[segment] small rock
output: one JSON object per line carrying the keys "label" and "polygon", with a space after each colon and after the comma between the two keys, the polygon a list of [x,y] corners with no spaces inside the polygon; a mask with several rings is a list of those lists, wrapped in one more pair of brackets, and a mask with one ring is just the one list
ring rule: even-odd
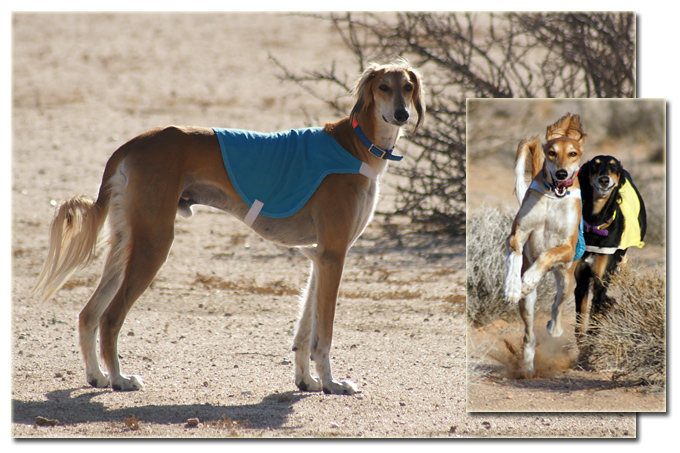
{"label": "small rock", "polygon": [[194,427],[198,426],[199,422],[199,419],[197,418],[189,418],[187,421],[187,427]]}
{"label": "small rock", "polygon": [[59,422],[58,420],[54,419],[49,419],[41,416],[37,416],[36,419],[36,425],[41,426],[56,426]]}

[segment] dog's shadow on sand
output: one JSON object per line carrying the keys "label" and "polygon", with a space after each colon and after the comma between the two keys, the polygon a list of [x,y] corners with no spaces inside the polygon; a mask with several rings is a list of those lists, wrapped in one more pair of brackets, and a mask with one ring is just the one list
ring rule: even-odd
{"label": "dog's shadow on sand", "polygon": [[141,426],[144,422],[155,424],[183,424],[189,427],[188,419],[197,418],[201,424],[217,428],[240,427],[251,429],[276,429],[283,426],[292,412],[294,404],[315,394],[294,391],[270,394],[257,404],[237,405],[190,404],[144,405],[135,405],[125,408],[110,410],[104,403],[94,400],[98,396],[109,392],[112,390],[94,390],[73,396],[74,392],[82,392],[82,387],[48,392],[44,401],[26,401],[12,400],[12,417],[14,423],[35,425],[38,417],[56,421],[58,425],[73,425],[96,422],[114,422],[123,424],[126,419],[134,418]]}

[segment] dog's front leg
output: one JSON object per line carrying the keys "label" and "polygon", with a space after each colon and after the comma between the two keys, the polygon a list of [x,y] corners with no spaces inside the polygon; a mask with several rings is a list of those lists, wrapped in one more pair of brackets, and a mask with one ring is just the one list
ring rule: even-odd
{"label": "dog's front leg", "polygon": [[506,276],[504,286],[504,294],[505,300],[509,303],[518,303],[522,294],[522,279],[523,251],[523,244],[517,231],[513,231],[507,241],[508,254],[506,260]]}
{"label": "dog's front leg", "polygon": [[[310,336],[316,303],[318,277],[317,279],[318,266],[312,264],[308,285],[303,296],[300,314],[297,324],[293,345],[293,351],[295,351],[295,382],[298,388],[303,391],[321,391],[321,382],[311,375],[310,366]],[[301,249],[302,253],[311,258],[305,249]]]}
{"label": "dog's front leg", "polygon": [[333,325],[338,293],[344,265],[345,252],[338,252],[327,250],[322,250],[313,264],[318,268],[317,278],[318,276],[315,310],[311,332],[311,358],[315,363],[317,373],[321,381],[324,393],[334,394],[354,394],[358,389],[356,385],[350,381],[337,381],[333,379],[330,361],[330,350],[332,341]]}
{"label": "dog's front leg", "polygon": [[574,248],[569,244],[565,244],[548,250],[540,254],[537,258],[522,276],[522,287],[521,292],[523,296],[535,291],[542,277],[554,266],[562,264],[568,268],[570,267],[574,256]]}

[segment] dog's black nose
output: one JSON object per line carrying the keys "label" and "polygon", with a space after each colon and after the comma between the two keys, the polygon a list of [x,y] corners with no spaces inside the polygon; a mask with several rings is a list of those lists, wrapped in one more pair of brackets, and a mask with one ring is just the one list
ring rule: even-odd
{"label": "dog's black nose", "polygon": [[598,180],[600,185],[604,186],[608,186],[610,181],[610,180],[609,176],[600,176]]}
{"label": "dog's black nose", "polygon": [[555,172],[555,176],[558,180],[562,181],[568,178],[568,173],[566,170],[562,169]]}
{"label": "dog's black nose", "polygon": [[401,123],[406,122],[409,118],[409,114],[407,110],[405,109],[398,109],[397,111],[396,109],[394,116],[397,121]]}

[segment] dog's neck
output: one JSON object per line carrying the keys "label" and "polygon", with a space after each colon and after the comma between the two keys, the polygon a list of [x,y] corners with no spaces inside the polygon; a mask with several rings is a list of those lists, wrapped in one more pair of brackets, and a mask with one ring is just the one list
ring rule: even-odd
{"label": "dog's neck", "polygon": [[358,120],[365,127],[370,128],[371,132],[370,135],[367,131],[367,135],[375,145],[382,149],[386,150],[394,148],[401,134],[401,127],[389,123],[380,116],[380,114],[376,109],[374,118],[371,118],[367,115],[363,115],[367,118],[363,118],[360,114]]}
{"label": "dog's neck", "polygon": [[[401,127],[389,123],[381,118],[373,117],[364,113],[360,113],[355,120],[363,133],[370,142],[381,151],[391,152],[395,146],[401,134]],[[383,170],[386,165],[386,159],[379,157],[372,153],[367,149],[366,158],[361,158],[372,166],[379,165]]]}

